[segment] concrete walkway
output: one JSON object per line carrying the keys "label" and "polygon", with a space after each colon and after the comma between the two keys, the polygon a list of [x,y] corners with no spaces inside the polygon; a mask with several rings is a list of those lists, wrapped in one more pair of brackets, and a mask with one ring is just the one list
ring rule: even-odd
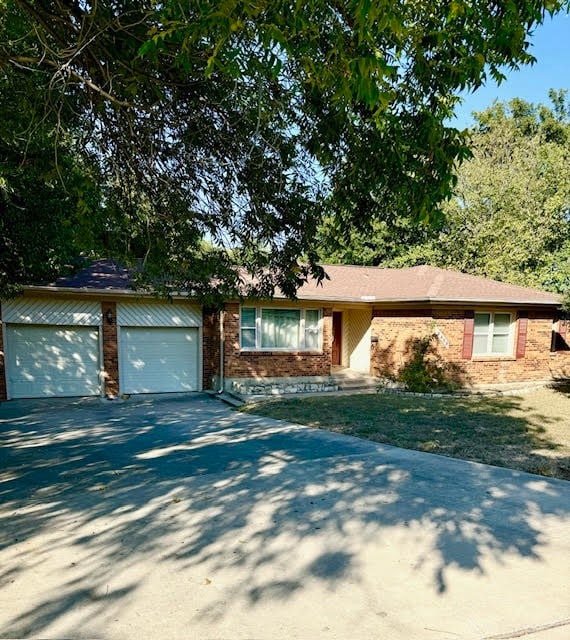
{"label": "concrete walkway", "polygon": [[210,639],[250,638],[451,639],[529,638],[554,640],[570,637],[570,483],[380,445],[235,412],[210,397],[196,396],[136,399],[116,404],[96,400],[16,402],[0,404],[0,638]]}

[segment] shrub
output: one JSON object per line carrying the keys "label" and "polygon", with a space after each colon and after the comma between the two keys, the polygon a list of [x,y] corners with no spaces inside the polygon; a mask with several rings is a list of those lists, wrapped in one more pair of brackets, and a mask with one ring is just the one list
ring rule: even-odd
{"label": "shrub", "polygon": [[408,346],[409,359],[399,371],[396,377],[409,391],[422,393],[438,391],[442,392],[457,390],[461,385],[461,373],[459,368],[455,365],[445,362],[438,353],[436,347],[437,337],[434,333],[424,337],[413,339]]}

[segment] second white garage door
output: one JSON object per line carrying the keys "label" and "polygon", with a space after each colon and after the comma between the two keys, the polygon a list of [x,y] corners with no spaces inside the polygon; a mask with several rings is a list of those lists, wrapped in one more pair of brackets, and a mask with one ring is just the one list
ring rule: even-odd
{"label": "second white garage door", "polygon": [[149,327],[120,327],[120,385],[123,393],[152,393],[190,391],[197,391],[199,387],[199,328]]}

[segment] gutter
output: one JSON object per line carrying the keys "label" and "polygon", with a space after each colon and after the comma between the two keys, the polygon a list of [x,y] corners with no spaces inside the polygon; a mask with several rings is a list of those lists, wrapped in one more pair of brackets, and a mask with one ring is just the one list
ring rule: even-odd
{"label": "gutter", "polygon": [[[42,294],[46,293],[57,294],[79,294],[91,297],[127,297],[150,298],[159,299],[164,297],[158,295],[154,292],[144,291],[140,291],[133,289],[94,288],[82,287],[58,287],[45,285],[25,285],[23,291],[35,294]],[[190,295],[179,292],[174,292],[169,295],[172,299],[193,300]]]}
{"label": "gutter", "polygon": [[223,308],[220,312],[220,323],[219,321],[220,329],[220,375],[219,388],[217,392],[218,394],[222,394],[224,391],[224,312]]}
{"label": "gutter", "polygon": [[[373,296],[361,296],[360,298],[350,297],[338,297],[318,296],[304,297],[298,296],[297,301],[315,302],[362,303],[377,305],[382,305],[399,304],[413,306],[420,304],[462,306],[468,304],[513,306],[511,305],[523,306],[527,305],[534,306],[559,306],[562,301],[550,300],[524,300],[514,299],[510,300],[487,298],[466,298],[462,299],[428,298],[377,298]],[[287,300],[284,298],[279,298],[279,300]]]}
{"label": "gutter", "polygon": [[[374,304],[382,305],[393,304],[415,305],[420,304],[444,304],[457,305],[474,304],[507,306],[512,305],[523,306],[527,305],[536,306],[560,306],[562,298],[547,300],[523,300],[517,299],[503,300],[491,298],[457,298],[453,299],[439,298],[384,298],[366,295],[358,297],[345,297],[320,295],[306,296],[301,294],[297,297],[296,301]],[[157,298],[156,294],[151,292],[144,292],[128,289],[99,289],[29,285],[24,287],[25,291],[38,294],[48,293],[79,294],[91,297],[106,298],[120,297]],[[170,294],[172,298],[200,304],[188,294],[177,292]],[[291,301],[283,296],[274,296],[273,301]]]}

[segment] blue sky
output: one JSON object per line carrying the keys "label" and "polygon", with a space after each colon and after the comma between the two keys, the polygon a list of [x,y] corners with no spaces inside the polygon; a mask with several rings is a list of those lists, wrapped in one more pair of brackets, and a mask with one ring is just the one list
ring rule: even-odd
{"label": "blue sky", "polygon": [[530,39],[532,46],[530,51],[538,61],[532,66],[525,66],[518,71],[506,72],[507,78],[498,86],[493,80],[488,80],[485,86],[470,94],[463,94],[464,102],[456,108],[456,119],[450,123],[459,128],[467,127],[474,122],[470,112],[483,110],[492,104],[494,100],[507,101],[516,96],[534,103],[548,103],[548,89],[570,89],[570,14],[559,14],[552,19],[548,17],[543,25],[537,27]]}

